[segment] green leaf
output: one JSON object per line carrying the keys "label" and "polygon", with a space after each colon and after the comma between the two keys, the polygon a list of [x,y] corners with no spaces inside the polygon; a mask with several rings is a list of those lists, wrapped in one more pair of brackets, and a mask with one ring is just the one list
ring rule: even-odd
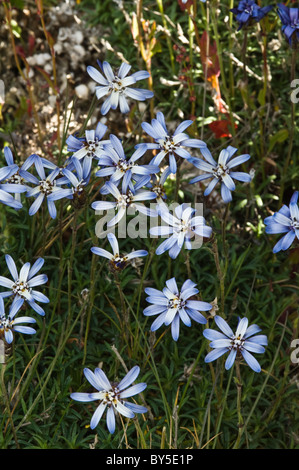
{"label": "green leaf", "polygon": [[286,129],[281,129],[275,134],[270,139],[269,147],[268,151],[270,152],[272,150],[276,143],[282,143],[288,138],[289,134],[288,130]]}

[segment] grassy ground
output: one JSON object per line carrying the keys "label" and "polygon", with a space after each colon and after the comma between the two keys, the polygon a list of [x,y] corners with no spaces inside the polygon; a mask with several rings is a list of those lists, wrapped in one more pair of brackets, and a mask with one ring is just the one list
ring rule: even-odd
{"label": "grassy ground", "polygon": [[[140,122],[150,120],[161,110],[173,127],[191,117],[195,122],[187,132],[193,137],[204,139],[216,159],[221,149],[231,145],[252,156],[243,169],[255,173],[250,185],[238,184],[231,203],[225,206],[219,195],[219,187],[208,197],[203,197],[204,186],[187,184],[191,177],[199,173],[186,163],[182,164],[176,178],[169,179],[166,190],[169,201],[203,203],[206,221],[213,229],[213,237],[198,250],[182,250],[177,260],[171,260],[168,254],[154,255],[159,240],[150,238],[120,239],[120,247],[125,253],[135,249],[148,249],[149,255],[136,266],[129,266],[116,277],[104,259],[91,254],[90,248],[97,245],[109,249],[108,242],[95,236],[96,215],[89,205],[99,198],[100,180],[92,176],[83,206],[75,207],[64,200],[57,204],[58,218],[50,219],[46,207],[33,217],[28,216],[29,201],[25,200],[23,209],[18,212],[2,204],[0,219],[0,276],[8,275],[3,255],[10,253],[19,266],[40,256],[46,260],[43,269],[49,280],[44,292],[50,299],[44,319],[35,314],[37,334],[29,337],[19,334],[7,352],[6,366],[2,365],[0,448],[7,449],[103,448],[197,449],[204,448],[298,449],[298,365],[291,362],[292,340],[298,338],[298,282],[299,248],[296,240],[288,251],[273,254],[272,249],[278,237],[266,235],[263,220],[289,201],[294,191],[299,189],[298,136],[296,125],[297,108],[290,100],[292,78],[296,77],[292,63],[296,58],[281,32],[281,23],[274,9],[263,22],[237,32],[237,24],[229,11],[235,2],[225,1],[195,2],[190,11],[182,9],[177,1],[120,2],[83,0],[77,5],[78,15],[88,29],[101,23],[105,32],[98,57],[118,68],[122,54],[135,71],[141,69],[151,71],[154,99],[146,102],[146,109],[135,105],[125,119],[118,111],[107,117],[107,127],[125,138],[128,155],[143,138]],[[192,322],[192,328],[181,325],[179,341],[173,341],[169,327],[162,327],[155,333],[150,331],[151,320],[142,315],[147,305],[145,287],[163,289],[166,280],[174,276],[180,286],[188,277],[198,284],[200,298],[208,302],[215,301],[218,311],[235,331],[239,317],[247,316],[250,324],[257,323],[268,338],[266,352],[258,357],[263,371],[255,374],[243,361],[241,365],[241,397],[238,403],[238,381],[235,368],[224,370],[224,356],[211,364],[203,362],[210,346],[202,334],[204,326]],[[83,404],[70,399],[70,392],[93,391],[83,374],[84,366],[94,370],[99,364],[111,380],[119,381],[132,366],[139,365],[141,369],[138,382],[147,382],[147,388],[135,401],[148,407],[149,412],[130,420],[119,417],[114,435],[110,435],[103,417],[94,431],[88,426],[96,403]],[[1,127],[4,133],[22,134],[22,120],[13,120],[3,106]],[[54,160],[66,155],[63,139],[60,148],[53,142],[52,153]],[[209,45],[203,36],[208,32],[212,65],[206,68],[203,59]],[[220,138],[220,121],[230,119],[231,124]],[[100,106],[97,102],[92,111],[97,120],[101,119]],[[83,84],[87,82],[86,73],[78,71]],[[215,328],[214,319],[209,316],[208,327]],[[17,155],[23,160],[22,148],[15,148]],[[89,127],[83,118],[79,125]]]}

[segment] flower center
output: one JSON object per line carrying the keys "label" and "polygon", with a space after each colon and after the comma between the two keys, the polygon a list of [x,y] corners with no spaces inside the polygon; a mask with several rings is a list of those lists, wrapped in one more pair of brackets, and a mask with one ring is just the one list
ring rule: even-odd
{"label": "flower center", "polygon": [[179,310],[180,309],[185,307],[186,301],[182,300],[179,296],[177,296],[173,299],[170,299],[168,302],[168,308],[172,309],[175,308]]}
{"label": "flower center", "polygon": [[2,315],[0,318],[0,329],[6,329],[10,328],[11,324],[11,321],[8,319],[7,319],[5,315]]}
{"label": "flower center", "polygon": [[213,173],[215,177],[222,179],[222,178],[225,174],[229,174],[229,170],[227,166],[220,164],[214,169],[213,168]]}
{"label": "flower center", "polygon": [[115,76],[114,80],[110,82],[109,83],[109,91],[113,91],[115,92],[122,93],[123,92],[125,88],[121,80],[118,76]]}
{"label": "flower center", "polygon": [[180,220],[180,224],[178,226],[178,231],[183,232],[187,232],[190,228],[189,224],[187,223],[189,222],[185,222],[182,220]]}
{"label": "flower center", "polygon": [[97,138],[93,141],[87,141],[85,145],[88,151],[86,156],[91,158],[93,157],[95,153],[101,145],[98,139]]}
{"label": "flower center", "polygon": [[25,180],[17,173],[16,173],[6,180],[7,183],[12,184],[23,184]]}
{"label": "flower center", "polygon": [[231,341],[231,349],[235,349],[239,351],[240,351],[244,348],[243,347],[245,340],[241,338],[240,334],[238,337],[234,337]]}
{"label": "flower center", "polygon": [[168,136],[167,136],[163,139],[158,139],[158,141],[157,141],[159,144],[161,149],[163,149],[168,152],[174,150],[177,146],[178,148],[179,144],[175,144],[172,137]]}
{"label": "flower center", "polygon": [[292,217],[294,218],[291,218],[291,226],[295,231],[295,229],[299,229],[299,220],[296,219],[296,217]]}
{"label": "flower center", "polygon": [[118,208],[123,208],[127,207],[131,204],[133,199],[132,200],[133,196],[131,192],[130,191],[128,195],[121,195],[118,200],[117,205]]}
{"label": "flower center", "polygon": [[52,182],[48,180],[41,180],[39,186],[40,192],[46,194],[44,195],[48,195],[52,193],[53,189],[56,184],[54,181]]}
{"label": "flower center", "polygon": [[118,396],[120,392],[117,387],[112,387],[112,390],[108,391],[105,392],[105,395],[103,399],[103,403],[107,404],[108,406],[114,404],[116,404],[118,400]]}
{"label": "flower center", "polygon": [[112,265],[113,265],[114,269],[119,270],[120,270],[124,269],[127,263],[127,259],[126,257],[122,257],[118,254],[116,254],[111,261]]}
{"label": "flower center", "polygon": [[133,164],[128,162],[125,160],[119,160],[118,165],[117,163],[117,168],[123,172],[124,173],[133,167]]}
{"label": "flower center", "polygon": [[27,283],[23,281],[17,280],[12,286],[12,290],[14,294],[18,295],[23,298],[27,298],[24,295],[25,292],[28,293],[30,292],[30,288],[28,284]]}
{"label": "flower center", "polygon": [[78,193],[80,194],[84,189],[84,187],[86,184],[87,183],[83,181],[85,180],[81,180],[77,186],[72,188],[72,192],[73,194]]}
{"label": "flower center", "polygon": [[152,190],[157,196],[158,197],[164,198],[165,196],[165,191],[161,185],[157,185],[153,187]]}

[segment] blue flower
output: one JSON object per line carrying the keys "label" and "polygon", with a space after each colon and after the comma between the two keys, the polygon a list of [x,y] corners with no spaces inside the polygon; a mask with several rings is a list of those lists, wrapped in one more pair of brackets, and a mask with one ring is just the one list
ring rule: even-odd
{"label": "blue flower", "polygon": [[[67,166],[61,170],[62,178],[57,179],[57,184],[61,187],[48,196],[48,201],[55,201],[64,198],[80,200],[85,189],[85,187],[88,183],[90,179],[90,173],[88,167],[85,165],[80,163],[80,160],[74,157],[70,159],[70,160]],[[60,186],[64,185],[64,184],[68,186],[66,189]]]}
{"label": "blue flower", "polygon": [[266,227],[265,232],[268,234],[277,234],[286,233],[276,244],[273,249],[273,253],[276,253],[282,250],[285,251],[291,246],[296,236],[299,240],[299,219],[298,196],[299,192],[295,191],[290,201],[289,207],[284,205],[275,213],[271,216],[267,217],[264,221]]}
{"label": "blue flower", "polygon": [[89,173],[91,170],[93,158],[99,159],[103,152],[104,145],[110,144],[110,140],[102,140],[107,130],[107,126],[99,122],[95,130],[85,130],[85,137],[78,137],[71,135],[66,139],[67,149],[69,152],[73,152],[72,156],[80,160],[83,159],[83,169],[85,174]]}
{"label": "blue flower", "polygon": [[134,193],[129,190],[125,193],[121,193],[115,184],[108,181],[106,184],[106,187],[109,193],[117,200],[113,201],[97,201],[93,202],[91,206],[94,210],[99,211],[114,209],[118,212],[108,223],[107,226],[111,227],[117,224],[125,215],[128,208],[131,207],[148,216],[156,216],[157,214],[155,210],[146,207],[142,204],[139,204],[139,201],[151,200],[156,198],[156,194],[154,192],[140,189],[138,183],[134,186]]}
{"label": "blue flower", "polygon": [[258,22],[274,7],[272,6],[260,7],[252,0],[241,0],[238,5],[238,7],[230,10],[236,17],[236,19],[239,24],[239,31],[243,26],[247,26],[252,19]]}
{"label": "blue flower", "polygon": [[35,200],[32,204],[29,209],[29,215],[31,216],[35,214],[39,209],[45,198],[46,198],[49,212],[51,218],[55,219],[57,214],[57,213],[54,201],[49,199],[49,195],[50,195],[61,189],[57,184],[56,177],[60,174],[61,170],[57,167],[53,170],[52,170],[48,176],[46,176],[45,167],[41,158],[37,155],[35,155],[34,162],[37,172],[40,178],[34,177],[34,181],[35,187],[29,189],[26,195],[28,197],[35,197]]}
{"label": "blue flower", "polygon": [[235,335],[225,320],[221,317],[216,315],[214,318],[217,326],[218,326],[222,332],[211,329],[205,329],[203,334],[207,339],[211,341],[210,346],[214,351],[209,352],[205,358],[205,362],[208,363],[215,360],[224,354],[230,352],[225,363],[225,369],[227,370],[231,368],[236,358],[240,358],[242,356],[251,369],[257,372],[261,372],[261,366],[251,353],[264,353],[265,351],[264,345],[267,345],[267,337],[264,335],[255,335],[262,330],[258,326],[254,324],[248,327],[248,320],[245,316],[239,321]]}
{"label": "blue flower", "polygon": [[109,432],[113,434],[115,430],[115,414],[118,413],[128,418],[134,418],[136,413],[144,413],[148,411],[145,407],[128,401],[125,399],[134,396],[142,392],[147,387],[147,383],[141,383],[131,386],[130,385],[135,381],[139,374],[140,370],[139,366],[134,366],[119,383],[111,383],[102,369],[96,368],[94,372],[87,368],[84,369],[84,375],[91,385],[98,391],[90,393],[75,392],[70,395],[72,399],[81,402],[101,401],[100,402],[90,421],[90,428],[95,429],[107,408],[106,421]]}
{"label": "blue flower", "polygon": [[167,179],[172,172],[171,173],[170,168],[168,165],[163,171],[158,178],[156,174],[151,175],[151,180],[150,182],[146,181],[144,182],[146,186],[147,187],[151,189],[156,195],[156,200],[159,205],[162,204],[166,204],[163,202],[167,199],[165,187],[164,186]]}
{"label": "blue flower", "polygon": [[299,39],[299,8],[288,7],[281,3],[278,3],[278,14],[280,18],[283,25],[281,29],[288,40],[290,45],[292,45],[292,41],[297,42]]}
{"label": "blue flower", "polygon": [[[160,170],[158,165],[140,165],[136,163],[144,154],[146,152],[146,148],[138,148],[128,160],[126,156],[121,142],[115,135],[111,134],[110,137],[111,146],[104,146],[103,155],[99,160],[99,166],[105,167],[96,172],[96,176],[101,177],[110,177],[109,181],[117,185],[122,179],[122,192],[125,193],[128,188],[134,193],[134,187],[132,179],[136,182],[140,177],[147,176],[147,180],[150,180],[151,174],[158,173]],[[101,194],[107,194],[106,184],[101,189]]]}
{"label": "blue flower", "polygon": [[165,123],[165,119],[162,112],[157,112],[156,119],[152,119],[151,124],[144,122],[141,125],[144,131],[155,140],[155,143],[145,143],[137,144],[135,148],[143,147],[147,149],[156,149],[160,152],[155,156],[151,162],[152,164],[159,165],[167,155],[169,158],[169,165],[171,173],[176,173],[177,167],[176,156],[187,159],[191,158],[191,154],[183,147],[199,148],[202,149],[207,147],[205,143],[198,139],[192,139],[183,131],[193,123],[192,120],[183,121],[176,129],[172,135],[168,131]]}
{"label": "blue flower", "polygon": [[7,316],[5,312],[4,303],[2,297],[0,297],[0,339],[3,335],[5,340],[9,345],[13,340],[13,332],[23,333],[24,334],[35,334],[36,330],[30,327],[22,325],[24,323],[36,323],[36,320],[30,317],[26,316],[15,318],[15,316],[18,312],[22,305],[21,299],[11,305],[9,310],[9,314]]}
{"label": "blue flower", "polygon": [[22,207],[21,200],[21,193],[27,192],[28,188],[27,183],[34,183],[34,177],[27,171],[32,165],[34,160],[34,156],[28,157],[24,163],[20,166],[14,163],[14,158],[11,149],[8,147],[4,147],[4,155],[7,163],[7,167],[1,168],[0,171],[0,189],[8,193],[14,193],[14,198]]}
{"label": "blue flower", "polygon": [[225,203],[229,203],[232,199],[231,191],[235,191],[235,184],[233,179],[247,183],[251,181],[251,176],[245,172],[230,171],[235,167],[250,159],[250,155],[246,154],[230,159],[238,149],[231,146],[229,146],[220,152],[218,162],[217,164],[208,149],[200,150],[207,161],[197,158],[192,158],[190,161],[198,168],[204,171],[206,173],[190,180],[190,184],[207,179],[213,178],[205,190],[204,195],[208,196],[212,191],[218,182],[221,181],[221,196]]}
{"label": "blue flower", "polygon": [[4,147],[4,154],[7,164],[7,166],[0,168],[0,202],[13,208],[17,210],[21,209],[23,207],[20,199],[20,195],[16,198],[9,193],[21,193],[27,191],[27,188],[21,184],[16,184],[16,181],[11,181],[8,179],[18,172],[19,168],[14,162],[12,153],[9,147]]}
{"label": "blue flower", "polygon": [[117,239],[114,234],[108,233],[107,237],[113,251],[113,254],[102,248],[96,247],[92,247],[91,250],[94,254],[107,258],[110,262],[113,268],[117,271],[124,269],[127,265],[129,260],[139,257],[147,256],[148,252],[145,250],[137,250],[130,253],[124,256],[120,255],[119,245]]}
{"label": "blue flower", "polygon": [[188,204],[184,204],[180,205],[175,208],[175,215],[172,215],[166,205],[167,204],[159,205],[157,211],[163,220],[168,224],[167,226],[153,227],[149,230],[150,234],[156,236],[168,236],[167,240],[163,241],[156,250],[156,254],[159,255],[169,250],[169,256],[173,259],[177,258],[185,242],[185,248],[189,250],[192,249],[192,245],[191,241],[196,235],[201,238],[209,238],[212,232],[212,228],[206,225],[204,217],[200,216],[194,216],[196,209],[191,208]]}
{"label": "blue flower", "polygon": [[87,71],[91,78],[100,84],[96,88],[96,95],[98,99],[108,95],[101,108],[102,115],[106,115],[110,108],[115,110],[119,104],[121,113],[128,113],[130,110],[127,100],[129,98],[139,101],[143,101],[153,97],[153,92],[151,91],[137,88],[129,88],[130,86],[135,84],[137,81],[145,79],[151,75],[146,71],[140,71],[136,72],[130,76],[127,76],[131,68],[131,66],[123,62],[118,71],[115,73],[108,62],[105,61],[101,64],[98,60],[98,63],[103,73],[100,73],[94,66],[88,66]]}
{"label": "blue flower", "polygon": [[25,300],[39,315],[44,316],[45,312],[36,302],[48,303],[49,299],[42,293],[33,289],[35,287],[46,283],[49,280],[45,274],[36,275],[43,265],[45,260],[42,258],[38,258],[33,265],[28,262],[23,265],[19,273],[18,273],[15,262],[10,255],[6,255],[5,258],[7,266],[12,276],[13,280],[0,276],[0,286],[2,286],[9,289],[9,291],[0,293],[0,298],[5,298],[9,296],[15,296],[12,305],[20,303],[21,307]]}
{"label": "blue flower", "polygon": [[195,288],[196,284],[192,280],[187,280],[183,283],[180,293],[175,278],[172,278],[166,282],[166,286],[162,291],[152,288],[146,288],[144,292],[150,296],[145,299],[153,305],[146,308],[143,312],[145,316],[149,316],[158,315],[158,316],[151,326],[151,331],[155,331],[163,325],[168,326],[171,324],[171,333],[174,340],[177,341],[179,337],[180,319],[186,326],[191,327],[191,319],[201,324],[205,324],[207,320],[199,311],[208,311],[212,309],[212,305],[206,302],[195,300],[187,300],[191,297],[195,296],[199,291]]}

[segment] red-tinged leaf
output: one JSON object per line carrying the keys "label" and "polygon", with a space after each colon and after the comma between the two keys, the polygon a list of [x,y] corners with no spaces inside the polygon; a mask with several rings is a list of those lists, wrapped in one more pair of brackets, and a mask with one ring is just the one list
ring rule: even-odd
{"label": "red-tinged leaf", "polygon": [[55,42],[53,37],[47,30],[46,35],[48,44],[51,50],[53,50],[53,49]]}
{"label": "red-tinged leaf", "polygon": [[30,100],[31,99],[27,99],[26,101],[27,105],[27,112],[30,117],[32,116],[32,104]]}
{"label": "red-tinged leaf", "polygon": [[51,79],[50,75],[44,70],[40,67],[36,66],[35,68],[42,74],[50,88],[51,88],[56,95],[58,94],[58,91],[54,85],[54,83]]}
{"label": "red-tinged leaf", "polygon": [[201,60],[204,72],[207,70],[207,79],[212,80],[214,76],[218,77],[220,74],[219,58],[218,58],[216,42],[211,43],[208,33],[205,31],[202,36],[200,40],[200,50]]}
{"label": "red-tinged leaf", "polygon": [[30,34],[28,38],[28,56],[34,55],[33,54],[34,50],[36,41],[35,40],[35,36]]}
{"label": "red-tinged leaf", "polygon": [[[232,135],[229,128],[231,127],[231,121],[228,119],[223,119],[221,120],[216,120],[209,124],[209,127],[215,135],[216,138],[228,137],[232,137]],[[235,128],[236,130],[237,126],[235,123]]]}
{"label": "red-tinged leaf", "polygon": [[193,5],[193,0],[187,0],[187,2],[185,3],[182,2],[182,0],[178,0],[179,5],[181,9],[182,10],[184,11],[185,10]]}
{"label": "red-tinged leaf", "polygon": [[16,50],[17,56],[18,54],[21,58],[26,59],[26,55],[24,50],[22,46],[16,46]]}

